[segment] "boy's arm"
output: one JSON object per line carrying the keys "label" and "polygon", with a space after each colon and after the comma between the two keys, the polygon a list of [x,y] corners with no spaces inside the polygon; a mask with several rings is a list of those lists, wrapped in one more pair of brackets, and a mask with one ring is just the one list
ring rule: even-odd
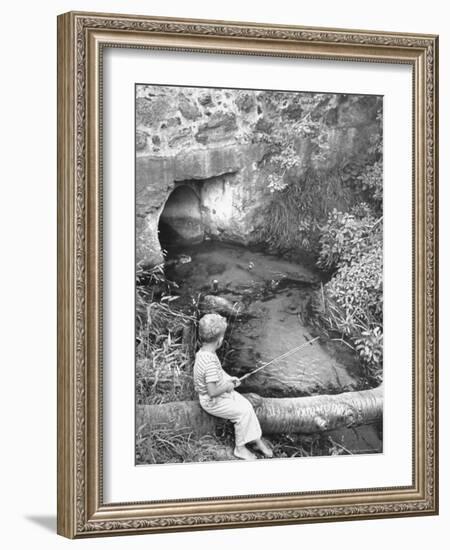
{"label": "boy's arm", "polygon": [[205,385],[207,385],[207,392],[210,397],[215,397],[220,395],[226,392],[229,392],[233,390],[235,386],[233,382],[229,380],[225,380],[221,383],[215,382],[209,382]]}

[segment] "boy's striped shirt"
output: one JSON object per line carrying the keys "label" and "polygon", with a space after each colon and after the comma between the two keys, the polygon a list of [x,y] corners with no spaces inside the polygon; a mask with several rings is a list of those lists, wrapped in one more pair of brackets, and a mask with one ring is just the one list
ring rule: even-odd
{"label": "boy's striped shirt", "polygon": [[216,354],[212,352],[201,349],[197,351],[193,371],[194,387],[196,392],[200,394],[207,394],[207,383],[212,382],[221,382],[223,377],[221,364]]}

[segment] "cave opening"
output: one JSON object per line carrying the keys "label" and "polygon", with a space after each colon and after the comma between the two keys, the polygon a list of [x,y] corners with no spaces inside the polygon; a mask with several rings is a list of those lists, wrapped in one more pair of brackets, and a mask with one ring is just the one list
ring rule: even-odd
{"label": "cave opening", "polygon": [[200,200],[197,194],[191,186],[187,184],[181,184],[176,187],[169,196],[159,219],[158,231],[161,247],[166,250],[173,246],[201,242],[204,237],[204,226],[203,228]]}

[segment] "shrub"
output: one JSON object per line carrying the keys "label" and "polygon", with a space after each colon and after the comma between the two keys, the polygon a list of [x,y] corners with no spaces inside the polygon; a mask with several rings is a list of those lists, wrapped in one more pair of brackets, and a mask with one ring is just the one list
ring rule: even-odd
{"label": "shrub", "polygon": [[351,329],[353,325],[359,326],[362,330],[371,325],[379,324],[382,320],[383,299],[382,288],[382,254],[381,243],[377,243],[372,250],[363,254],[356,260],[342,266],[331,280],[325,285],[327,296],[342,309],[342,319],[349,319],[349,325],[343,324],[341,330],[345,334],[351,334]]}
{"label": "shrub", "polygon": [[339,333],[341,337],[352,345],[361,358],[368,374],[377,382],[382,382],[383,342],[382,326],[383,320],[383,271],[381,238],[372,243],[372,248],[364,252],[356,259],[347,263],[342,263],[335,274],[327,284],[323,286],[320,296],[320,304],[317,311],[322,322],[327,329]]}
{"label": "shrub", "polygon": [[381,381],[382,377],[382,369],[381,367],[383,359],[383,334],[380,326],[375,326],[374,328],[362,331],[361,337],[355,339],[356,349],[366,363],[372,366],[373,376],[377,379]]}
{"label": "shrub", "polygon": [[380,238],[380,233],[381,225],[370,212],[369,208],[363,203],[353,209],[351,213],[347,212],[342,213],[335,209],[329,214],[327,222],[322,229],[321,235],[319,240],[320,244],[320,250],[317,262],[318,266],[326,270],[330,270],[344,266],[349,265],[356,260],[360,259],[364,254],[371,250],[374,245]]}
{"label": "shrub", "polygon": [[361,187],[361,191],[367,194],[378,211],[381,209],[383,197],[383,172],[382,163],[380,160],[366,167],[361,175],[356,178]]}

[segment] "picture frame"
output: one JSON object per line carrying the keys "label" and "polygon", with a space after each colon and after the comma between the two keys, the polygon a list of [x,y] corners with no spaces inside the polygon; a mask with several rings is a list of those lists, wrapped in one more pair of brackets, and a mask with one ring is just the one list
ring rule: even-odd
{"label": "picture frame", "polygon": [[[96,13],[70,12],[58,16],[58,425],[58,456],[57,533],[69,538],[207,529],[261,526],[298,523],[428,515],[438,514],[438,85],[438,37],[433,35],[321,28],[242,22],[232,22]],[[103,441],[104,411],[103,378],[104,269],[103,180],[104,171],[102,115],[103,55],[107,48],[146,51],[194,52],[202,56],[230,54],[267,57],[275,61],[285,58],[342,62],[405,65],[412,69],[412,159],[411,206],[412,293],[411,392],[413,405],[412,428],[411,484],[398,486],[348,488],[204,497],[153,498],[151,489],[146,500],[104,502],[104,456]]]}

